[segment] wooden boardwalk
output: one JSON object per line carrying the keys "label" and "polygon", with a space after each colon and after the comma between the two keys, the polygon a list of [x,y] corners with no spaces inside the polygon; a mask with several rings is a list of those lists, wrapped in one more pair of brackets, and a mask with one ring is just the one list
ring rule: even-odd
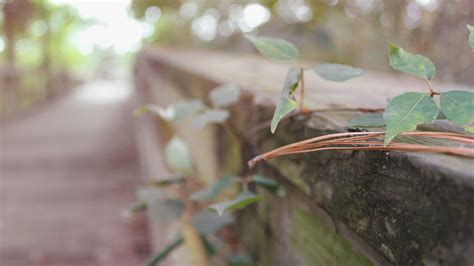
{"label": "wooden boardwalk", "polygon": [[1,125],[0,204],[0,266],[44,265],[87,266],[99,265],[110,266],[114,265],[124,266],[141,265],[148,245],[144,221],[126,222],[121,216],[121,212],[133,202],[135,189],[140,180],[140,172],[136,154],[131,115],[131,94],[125,82],[97,82],[87,84],[28,117]]}

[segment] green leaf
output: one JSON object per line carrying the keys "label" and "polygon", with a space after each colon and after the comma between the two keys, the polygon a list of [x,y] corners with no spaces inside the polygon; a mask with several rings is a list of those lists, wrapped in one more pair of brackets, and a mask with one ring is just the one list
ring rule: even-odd
{"label": "green leaf", "polygon": [[435,76],[436,70],[434,64],[427,58],[421,55],[408,53],[401,48],[393,44],[389,44],[389,59],[391,67],[402,72],[408,73],[418,77],[430,80]]}
{"label": "green leaf", "polygon": [[179,173],[185,176],[189,175],[192,171],[192,162],[189,150],[185,142],[180,138],[175,136],[165,147],[165,159],[167,164],[174,172]]}
{"label": "green leaf", "polygon": [[283,187],[278,184],[275,180],[257,174],[251,176],[252,181],[256,183],[257,185],[262,187],[268,190],[269,191],[274,193],[281,197],[285,195],[286,193]]}
{"label": "green leaf", "polygon": [[281,119],[286,115],[295,109],[297,105],[297,102],[293,94],[296,90],[301,79],[302,73],[302,69],[294,67],[290,67],[287,73],[286,80],[283,89],[281,93],[280,98],[274,113],[271,123],[271,132],[274,133]]}
{"label": "green leaf", "polygon": [[204,128],[207,124],[216,123],[222,123],[226,121],[229,117],[230,115],[229,111],[220,109],[212,109],[204,112],[200,114],[195,117],[194,118],[190,126],[194,129],[200,129]]}
{"label": "green leaf", "polygon": [[356,77],[361,75],[365,72],[361,69],[346,65],[338,64],[320,64],[312,67],[312,70],[318,74],[322,78],[327,80],[334,81],[342,82]]}
{"label": "green leaf", "polygon": [[223,214],[222,216],[218,216],[205,210],[194,215],[192,219],[192,223],[198,232],[203,235],[212,235],[214,234],[227,225],[234,223],[234,219],[232,215],[228,213]]}
{"label": "green leaf", "polygon": [[161,187],[163,187],[175,184],[183,183],[186,179],[185,177],[181,176],[174,176],[174,177],[155,179],[152,180],[148,183],[152,186]]}
{"label": "green leaf", "polygon": [[468,25],[467,26],[470,33],[469,36],[469,45],[473,50],[474,48],[474,26]]}
{"label": "green leaf", "polygon": [[192,194],[191,197],[192,200],[201,201],[207,201],[215,199],[219,194],[221,191],[235,184],[238,180],[238,178],[234,176],[227,176],[221,178],[215,182],[211,184],[205,188],[197,192]]}
{"label": "green leaf", "polygon": [[417,125],[423,123],[430,123],[434,122],[438,114],[438,109],[433,100],[427,93],[408,92],[400,95],[392,99],[388,104],[383,115],[386,125],[385,145],[387,145],[398,135],[403,132],[416,130]]}
{"label": "green leaf", "polygon": [[240,194],[234,199],[229,201],[219,203],[209,206],[209,210],[216,212],[216,213],[221,216],[225,213],[223,212],[239,209],[241,209],[247,206],[260,200],[262,198],[261,197],[249,191],[245,191]]}
{"label": "green leaf", "polygon": [[165,223],[171,222],[181,217],[182,213],[184,209],[184,204],[180,201],[175,199],[167,198],[163,198],[158,200],[152,201],[147,204],[147,214],[150,220],[158,222]]}
{"label": "green leaf", "polygon": [[227,262],[227,266],[250,266],[254,265],[252,260],[251,257],[244,253],[238,253],[240,254],[235,254],[228,257]]}
{"label": "green leaf", "polygon": [[183,243],[183,239],[180,235],[173,240],[173,241],[166,245],[164,249],[155,255],[154,255],[148,259],[145,263],[146,266],[153,266],[157,265],[160,261],[164,260],[168,255]]}
{"label": "green leaf", "polygon": [[258,37],[247,35],[245,37],[254,44],[254,45],[261,54],[271,59],[286,61],[295,60],[298,58],[299,54],[298,49],[291,43],[281,39],[276,38],[264,37]]}
{"label": "green leaf", "polygon": [[366,114],[351,120],[348,126],[351,127],[378,127],[385,126],[385,122],[382,114]]}
{"label": "green leaf", "polygon": [[440,100],[441,110],[450,122],[456,125],[463,127],[467,127],[471,126],[474,122],[474,92],[454,90],[440,94]]}
{"label": "green leaf", "polygon": [[151,104],[147,104],[142,106],[138,108],[134,111],[134,115],[139,116],[145,113],[150,112],[159,116],[163,119],[167,121],[173,122],[177,122],[182,120],[187,117],[200,111],[204,110],[205,107],[201,100],[191,100],[187,101],[183,101],[170,105],[165,109],[157,105]]}
{"label": "green leaf", "polygon": [[237,85],[233,84],[225,84],[216,88],[209,93],[209,97],[214,107],[225,107],[233,104],[239,100],[240,94],[240,89]]}

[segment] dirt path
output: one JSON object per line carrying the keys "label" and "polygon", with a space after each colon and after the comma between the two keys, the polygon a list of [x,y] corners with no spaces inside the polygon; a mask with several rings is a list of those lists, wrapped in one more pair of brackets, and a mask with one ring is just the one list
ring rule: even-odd
{"label": "dirt path", "polygon": [[145,228],[140,222],[131,223],[123,220],[120,215],[123,210],[132,203],[136,186],[139,181],[139,171],[132,129],[130,95],[125,83],[111,82],[97,82],[86,85],[27,118],[1,126],[0,169],[0,266],[31,265],[91,266],[95,265],[116,266],[140,265],[143,260],[142,254],[146,252],[147,242]]}

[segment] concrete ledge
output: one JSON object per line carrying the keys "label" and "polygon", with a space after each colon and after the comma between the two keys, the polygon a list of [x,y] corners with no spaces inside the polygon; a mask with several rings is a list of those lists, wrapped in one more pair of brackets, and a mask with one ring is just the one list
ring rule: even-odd
{"label": "concrete ledge", "polygon": [[[262,265],[364,265],[372,263],[378,265],[473,265],[474,258],[474,160],[444,155],[373,152],[354,152],[326,151],[278,158],[260,166],[257,170],[284,181],[289,192],[287,198],[279,199],[267,195],[268,200],[256,207],[240,213],[239,229],[243,240]],[[285,67],[259,58],[196,51],[165,49],[148,49],[139,56],[135,69],[137,90],[147,92],[149,96],[145,100],[165,105],[184,98],[205,98],[209,90],[223,82],[235,82],[245,89],[241,102],[232,108],[231,124],[238,130],[243,149],[237,158],[229,149],[231,141],[218,127],[209,127],[203,132],[191,132],[182,125],[179,130],[190,139],[201,139],[194,146],[199,148],[195,156],[200,166],[199,175],[212,180],[225,173],[245,172],[245,161],[257,154],[288,143],[328,133],[347,131],[347,121],[359,114],[344,112],[320,112],[307,115],[298,115],[284,121],[273,136],[266,129],[249,138],[242,137],[249,129],[270,118],[284,78]],[[314,77],[307,80],[308,105],[317,109],[355,107],[382,108],[388,98],[420,85],[414,80],[374,74],[343,85],[324,82]],[[447,87],[439,85],[441,91]]]}

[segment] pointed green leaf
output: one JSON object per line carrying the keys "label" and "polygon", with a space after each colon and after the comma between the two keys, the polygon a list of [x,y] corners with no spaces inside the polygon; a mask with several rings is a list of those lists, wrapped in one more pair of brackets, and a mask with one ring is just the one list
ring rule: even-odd
{"label": "pointed green leaf", "polygon": [[382,114],[366,114],[351,120],[348,126],[351,127],[378,127],[385,126],[385,122]]}
{"label": "pointed green leaf", "polygon": [[164,247],[164,249],[159,252],[148,259],[145,263],[146,266],[156,266],[159,262],[163,260],[173,251],[183,243],[183,239],[180,235]]}
{"label": "pointed green leaf", "polygon": [[238,100],[240,96],[240,89],[237,85],[233,84],[225,84],[216,88],[209,93],[209,97],[214,107],[225,107],[233,104],[238,101]]}
{"label": "pointed green leaf", "polygon": [[469,36],[469,45],[473,50],[474,48],[474,26],[468,25],[467,26],[470,33]]}
{"label": "pointed green leaf", "polygon": [[295,109],[297,105],[297,102],[293,94],[296,90],[301,79],[302,71],[300,68],[290,67],[287,73],[286,80],[283,89],[281,93],[280,98],[274,113],[271,123],[271,132],[274,133],[277,127],[280,120],[286,115]]}
{"label": "pointed green leaf", "polygon": [[286,195],[286,193],[283,187],[278,184],[275,180],[257,174],[251,176],[252,181],[256,183],[259,186],[266,189],[271,192],[276,194],[281,197]]}
{"label": "pointed green leaf", "polygon": [[225,215],[215,217],[216,215],[205,210],[193,215],[192,222],[193,224],[200,234],[205,235],[213,235],[225,226],[234,223],[234,219],[232,215],[228,213],[223,214]]}
{"label": "pointed green leaf", "polygon": [[398,135],[403,132],[416,130],[418,124],[434,122],[438,114],[438,109],[433,100],[427,93],[408,92],[400,95],[392,99],[388,104],[383,115],[386,125],[385,145],[387,145]]}
{"label": "pointed green leaf", "polygon": [[299,54],[298,49],[291,43],[281,39],[276,38],[264,37],[258,37],[247,35],[245,37],[254,44],[254,45],[261,54],[271,59],[287,61],[294,60],[298,58]]}
{"label": "pointed green leaf", "polygon": [[196,129],[201,129],[205,127],[207,125],[213,123],[222,123],[226,121],[229,117],[230,115],[229,111],[220,109],[211,109],[199,114],[195,117],[194,118],[191,124],[191,128]]}
{"label": "pointed green leaf", "polygon": [[174,172],[179,173],[185,176],[189,175],[192,171],[192,162],[189,150],[185,142],[180,138],[175,136],[171,140],[165,147],[165,159],[167,164]]}
{"label": "pointed green leaf", "polygon": [[444,93],[441,93],[440,98],[441,111],[442,111],[449,121],[456,125],[463,127],[468,127],[473,125],[470,124],[474,124],[474,93],[472,92],[455,90]]}
{"label": "pointed green leaf", "polygon": [[427,58],[421,55],[408,53],[401,48],[393,44],[389,44],[389,59],[391,67],[399,71],[411,74],[418,77],[430,80],[435,76],[436,70],[434,64]]}
{"label": "pointed green leaf", "polygon": [[201,201],[207,201],[215,199],[219,194],[221,191],[235,184],[238,180],[238,178],[234,176],[227,176],[221,178],[215,182],[211,184],[205,188],[197,192],[192,194],[191,197],[192,200]]}
{"label": "pointed green leaf", "polygon": [[209,206],[209,210],[216,212],[218,215],[222,216],[226,211],[230,211],[238,209],[241,209],[247,206],[260,200],[262,198],[261,197],[249,191],[245,191],[238,195],[235,199],[228,201],[215,204]]}
{"label": "pointed green leaf", "polygon": [[338,64],[320,64],[312,67],[312,70],[318,74],[322,78],[327,80],[334,81],[342,82],[356,77],[362,75],[364,71],[361,69],[346,65]]}
{"label": "pointed green leaf", "polygon": [[134,113],[135,116],[140,116],[145,113],[150,112],[161,117],[163,119],[167,121],[173,122],[177,122],[182,120],[185,118],[202,110],[205,108],[204,104],[199,100],[191,100],[185,101],[180,102],[170,105],[165,109],[157,105],[151,104],[147,104],[140,107],[135,110]]}

